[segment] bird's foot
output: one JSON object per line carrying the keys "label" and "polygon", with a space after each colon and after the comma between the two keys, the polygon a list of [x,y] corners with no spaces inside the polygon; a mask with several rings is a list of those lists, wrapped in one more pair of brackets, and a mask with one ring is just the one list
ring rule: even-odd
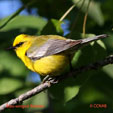
{"label": "bird's foot", "polygon": [[52,76],[52,77],[48,75],[43,79],[42,83],[48,82],[50,87],[52,83],[53,84],[54,84],[58,83],[59,79],[58,80],[59,76],[56,77]]}

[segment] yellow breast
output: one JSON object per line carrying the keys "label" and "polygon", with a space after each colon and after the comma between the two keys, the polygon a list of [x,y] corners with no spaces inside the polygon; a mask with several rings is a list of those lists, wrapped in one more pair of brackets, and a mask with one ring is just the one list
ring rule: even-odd
{"label": "yellow breast", "polygon": [[35,61],[33,66],[35,66],[33,68],[35,72],[37,72],[42,75],[44,76],[48,75],[53,76],[58,76],[65,72],[68,68],[69,70],[69,60],[67,56],[63,54],[58,54],[56,55],[48,56]]}

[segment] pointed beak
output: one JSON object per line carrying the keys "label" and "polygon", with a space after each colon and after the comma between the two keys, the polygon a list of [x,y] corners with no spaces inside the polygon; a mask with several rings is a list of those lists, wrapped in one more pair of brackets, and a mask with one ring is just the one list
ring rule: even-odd
{"label": "pointed beak", "polygon": [[17,48],[15,46],[11,46],[13,47],[6,48],[6,50],[15,50]]}

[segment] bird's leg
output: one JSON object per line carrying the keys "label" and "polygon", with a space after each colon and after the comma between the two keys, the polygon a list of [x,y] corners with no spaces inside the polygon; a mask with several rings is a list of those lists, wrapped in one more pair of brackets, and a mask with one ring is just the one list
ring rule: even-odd
{"label": "bird's leg", "polygon": [[53,76],[47,75],[42,81],[42,83],[48,82],[49,84],[50,87],[52,85],[50,84],[58,83],[58,80],[59,76]]}
{"label": "bird's leg", "polygon": [[46,75],[48,76],[44,77],[41,83],[43,84],[44,83],[47,81],[50,88],[51,84],[48,80],[50,79],[50,75]]}
{"label": "bird's leg", "polygon": [[50,75],[47,75],[47,77],[46,75],[42,81],[42,83],[45,83],[50,77]]}
{"label": "bird's leg", "polygon": [[60,76],[52,76],[54,77],[51,77],[47,80],[51,83],[58,83],[59,77]]}

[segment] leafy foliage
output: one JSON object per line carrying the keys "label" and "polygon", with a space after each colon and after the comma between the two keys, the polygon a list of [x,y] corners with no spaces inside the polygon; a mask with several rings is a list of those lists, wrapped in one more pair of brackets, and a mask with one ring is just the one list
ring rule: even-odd
{"label": "leafy foliage", "polygon": [[[32,4],[28,8],[29,15],[32,8],[36,8],[38,12],[37,16],[28,15],[26,16],[17,16],[7,23],[7,25],[0,29],[0,85],[0,104],[2,104],[10,99],[14,98],[38,85],[37,83],[30,82],[26,79],[29,73],[28,69],[24,65],[16,56],[13,51],[6,51],[4,48],[11,46],[14,39],[16,35],[24,33],[31,35],[40,35],[55,34],[63,36],[65,31],[61,28],[62,23],[65,24],[64,22],[60,22],[59,19],[72,4],[75,3],[77,7],[65,18],[71,23],[67,26],[70,33],[66,36],[67,38],[78,39],[83,38],[81,34],[82,32],[83,21],[85,13],[87,8],[88,0],[86,0],[83,6],[81,8],[82,0],[77,4],[78,0],[59,0],[55,1],[51,0],[39,0]],[[81,113],[85,112],[90,113],[102,113],[107,112],[112,113],[113,111],[112,107],[113,105],[113,65],[108,65],[99,70],[91,71],[85,72],[87,73],[82,73],[75,78],[71,77],[52,87],[47,91],[41,93],[24,102],[23,105],[31,105],[29,104],[38,105],[44,105],[44,108],[38,109],[40,108],[30,109],[16,109],[6,110],[6,113],[19,112],[23,113],[32,112],[34,113],[39,111],[43,113],[55,112],[62,113],[62,112],[69,113]],[[72,62],[73,68],[77,68],[84,65],[92,63],[98,60],[101,60],[108,55],[113,53],[113,38],[112,40],[113,34],[112,28],[113,20],[113,16],[112,14],[113,10],[112,3],[113,5],[113,0],[106,1],[104,0],[91,0],[91,5],[88,11],[88,15],[86,27],[86,37],[93,36],[97,34],[102,34],[106,33],[110,35],[110,37],[106,39],[97,41],[90,44],[77,51],[73,58]],[[107,109],[103,108],[99,109],[90,108],[90,104],[103,104],[107,104]],[[0,26],[6,22],[9,17],[0,20]],[[24,5],[30,1],[27,0],[22,0]]]}
{"label": "leafy foliage", "polygon": [[48,22],[41,32],[42,35],[46,35],[55,34],[53,35],[57,34],[55,35],[59,34],[57,35],[63,35],[63,31],[61,27],[62,22],[59,21],[54,19],[52,19],[49,21]]}

